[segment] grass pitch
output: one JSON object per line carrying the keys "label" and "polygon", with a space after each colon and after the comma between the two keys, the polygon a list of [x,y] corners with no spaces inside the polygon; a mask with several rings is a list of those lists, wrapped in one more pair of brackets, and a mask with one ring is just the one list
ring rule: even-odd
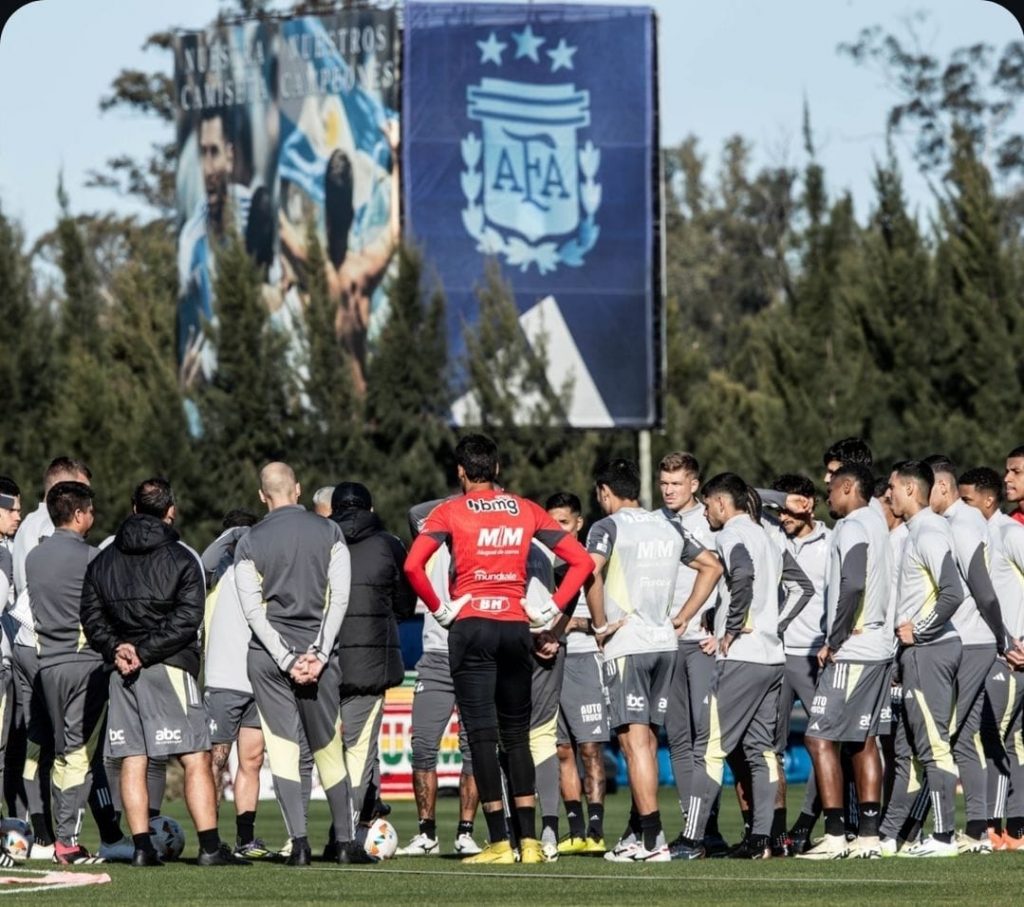
{"label": "grass pitch", "polygon": [[[188,835],[184,861],[157,869],[139,871],[123,865],[105,865],[76,871],[109,873],[112,883],[84,888],[28,891],[22,886],[1,886],[0,894],[29,905],[35,898],[49,905],[131,904],[136,905],[286,904],[292,906],[323,903],[409,905],[441,904],[472,905],[651,905],[689,903],[724,905],[779,904],[795,907],[843,902],[859,904],[941,904],[1013,902],[1024,880],[1024,852],[930,860],[897,859],[819,863],[788,859],[763,862],[704,861],[636,866],[609,863],[597,856],[562,857],[557,863],[537,866],[469,867],[450,857],[398,858],[373,866],[359,867],[317,863],[301,870],[265,862],[241,869],[210,869],[191,866],[197,842],[181,801],[167,805],[166,812],[180,820]],[[284,842],[284,831],[276,805],[266,801],[257,816],[257,834],[274,845]],[[628,794],[621,792],[608,797],[606,826],[610,845],[624,825],[629,806]],[[457,814],[457,801],[445,798],[439,802],[438,821],[442,850],[451,849]],[[416,832],[414,804],[394,801],[391,818],[403,844]],[[679,814],[673,791],[662,789],[661,809],[670,838],[679,831]],[[325,803],[313,803],[309,834],[314,845],[326,837],[328,814]],[[732,801],[724,810],[722,829],[730,842],[739,837],[739,816]],[[232,804],[224,804],[221,827],[226,841],[234,837]],[[798,812],[804,789],[794,785],[789,794],[791,817]],[[22,866],[36,870],[56,868],[31,861]],[[85,836],[85,846],[96,846],[89,827]],[[477,820],[478,841],[482,836],[483,820]]]}

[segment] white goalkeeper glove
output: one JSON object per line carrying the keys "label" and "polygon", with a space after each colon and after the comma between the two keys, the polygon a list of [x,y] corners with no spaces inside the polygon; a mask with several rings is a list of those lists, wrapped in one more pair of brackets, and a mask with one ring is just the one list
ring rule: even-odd
{"label": "white goalkeeper glove", "polygon": [[440,605],[433,615],[435,619],[443,628],[448,629],[456,619],[463,606],[471,600],[471,595],[467,593],[452,602],[441,601]]}
{"label": "white goalkeeper glove", "polygon": [[530,623],[531,629],[544,628],[555,618],[561,615],[561,610],[555,602],[546,588],[537,578],[531,578],[527,588],[527,595],[521,602],[524,611]]}

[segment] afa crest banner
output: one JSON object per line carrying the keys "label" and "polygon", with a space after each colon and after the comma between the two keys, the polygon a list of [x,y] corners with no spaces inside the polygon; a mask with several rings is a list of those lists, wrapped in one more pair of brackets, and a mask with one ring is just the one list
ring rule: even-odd
{"label": "afa crest banner", "polygon": [[[514,291],[526,340],[544,348],[552,390],[572,384],[567,421],[577,427],[643,427],[655,424],[660,362],[656,284],[656,208],[655,36],[653,12],[641,7],[411,3],[406,6],[403,109],[406,227],[442,281],[448,302],[449,350],[456,359],[464,352],[463,328],[476,319],[476,294],[488,259],[496,260]],[[472,402],[464,396],[452,408],[456,423],[474,422]]]}

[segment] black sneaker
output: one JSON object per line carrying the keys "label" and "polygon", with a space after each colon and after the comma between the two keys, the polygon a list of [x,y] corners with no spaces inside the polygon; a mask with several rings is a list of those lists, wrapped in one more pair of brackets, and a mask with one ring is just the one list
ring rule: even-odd
{"label": "black sneaker", "polygon": [[354,842],[350,841],[339,845],[336,862],[340,864],[371,864],[375,862],[365,851],[363,847]]}
{"label": "black sneaker", "polygon": [[286,865],[291,866],[307,866],[311,865],[312,859],[311,849],[308,843],[297,845],[293,843],[291,852],[285,861]]}
{"label": "black sneaker", "polygon": [[783,834],[773,838],[771,844],[771,857],[791,857],[794,853],[792,848],[793,843],[787,834]]}
{"label": "black sneaker", "polygon": [[155,850],[151,849],[136,848],[133,855],[130,865],[134,867],[152,867],[165,865],[157,854]]}
{"label": "black sneaker", "polygon": [[674,841],[669,844],[669,855],[671,860],[692,860],[701,859],[706,856],[704,848],[700,843],[692,843],[681,834]]}
{"label": "black sneaker", "polygon": [[792,855],[799,855],[807,852],[813,845],[810,833],[802,829],[793,829],[787,834],[790,841],[790,850]]}
{"label": "black sneaker", "polygon": [[374,805],[372,813],[372,818],[385,818],[390,815],[392,811],[392,807],[383,801],[378,797]]}
{"label": "black sneaker", "polygon": [[235,855],[227,844],[221,843],[217,851],[210,853],[202,851],[198,854],[196,862],[198,866],[251,866],[251,862]]}
{"label": "black sneaker", "polygon": [[327,862],[337,862],[339,853],[339,843],[335,840],[329,840],[325,846],[322,855],[322,859]]}
{"label": "black sneaker", "polygon": [[721,835],[716,834],[714,835],[706,835],[702,842],[706,857],[710,859],[720,859],[725,857],[730,851],[730,846]]}
{"label": "black sneaker", "polygon": [[772,848],[768,836],[748,836],[728,851],[727,858],[751,860],[760,859],[769,859],[772,854]]}

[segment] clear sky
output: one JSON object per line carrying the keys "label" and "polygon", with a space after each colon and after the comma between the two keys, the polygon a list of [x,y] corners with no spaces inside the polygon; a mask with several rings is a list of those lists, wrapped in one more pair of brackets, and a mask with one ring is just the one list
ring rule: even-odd
{"label": "clear sky", "polygon": [[[755,164],[803,164],[801,116],[805,96],[810,106],[818,151],[832,189],[851,188],[860,217],[869,209],[871,162],[883,152],[884,115],[894,99],[879,76],[836,55],[837,43],[854,40],[861,28],[875,23],[899,32],[910,15],[925,6],[931,18],[921,31],[925,49],[942,56],[954,47],[983,41],[999,48],[1022,34],[1007,10],[981,0],[656,0],[652,4],[661,17],[663,143],[674,143],[694,132],[714,165],[723,140],[738,132],[755,143]],[[0,36],[0,206],[21,223],[31,241],[54,224],[57,208],[54,190],[62,168],[73,211],[144,210],[109,191],[85,188],[86,174],[117,153],[143,154],[151,143],[166,140],[170,133],[139,115],[123,111],[101,114],[97,105],[121,67],[172,70],[170,53],[141,50],[147,34],[169,27],[203,27],[218,12],[217,0],[39,0],[17,11]],[[908,171],[908,191],[922,210],[929,204],[925,184]]]}

